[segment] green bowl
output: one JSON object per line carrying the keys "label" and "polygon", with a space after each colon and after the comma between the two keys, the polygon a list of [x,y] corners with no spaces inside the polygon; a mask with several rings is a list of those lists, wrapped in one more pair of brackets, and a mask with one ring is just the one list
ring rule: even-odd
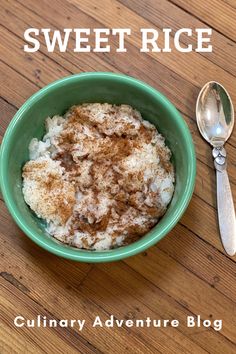
{"label": "green bowl", "polygon": [[[186,124],[174,106],[160,93],[148,85],[131,77],[112,73],[95,72],[75,75],[63,78],[48,85],[29,98],[17,112],[9,125],[2,142],[0,154],[0,184],[3,197],[11,215],[18,225],[30,239],[46,250],[55,254],[72,260],[86,262],[105,262],[119,260],[142,252],[162,239],[177,223],[187,207],[194,189],[196,169],[196,161],[194,147],[190,133]],[[24,201],[22,191],[22,182],[21,173],[22,167],[28,159],[28,147],[30,140],[34,137],[41,138],[44,134],[44,121],[47,116],[52,116],[56,114],[63,115],[70,106],[85,102],[106,102],[116,104],[128,104],[140,111],[144,119],[148,120],[153,123],[166,139],[167,144],[172,152],[176,175],[176,183],[174,195],[166,213],[155,227],[139,240],[129,245],[107,251],[98,251],[80,250],[60,243],[45,232],[43,222],[34,215]]]}

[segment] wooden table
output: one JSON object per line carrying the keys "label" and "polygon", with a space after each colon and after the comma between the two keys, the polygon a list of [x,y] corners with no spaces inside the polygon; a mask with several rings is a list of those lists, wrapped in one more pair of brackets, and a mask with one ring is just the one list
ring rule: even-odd
{"label": "wooden table", "polygon": [[[215,176],[210,148],[201,138],[197,130],[195,116],[195,102],[201,86],[209,80],[217,80],[227,88],[236,106],[236,30],[236,0],[157,0],[105,0],[101,1],[81,0],[32,0],[0,0],[1,37],[0,44],[0,119],[1,137],[14,114],[27,98],[46,84],[66,75],[87,71],[104,71],[121,72],[143,80],[162,92],[175,104],[190,128],[195,144],[197,156],[197,175],[195,191],[188,209],[174,230],[158,244],[140,255],[113,264],[80,264],[61,259],[41,249],[28,239],[15,224],[3,203],[0,199],[1,281],[1,297],[0,352],[5,354],[12,353],[125,353],[236,353],[236,329],[236,268],[235,259],[228,257],[222,249],[217,226],[215,192]],[[132,28],[132,35],[126,41],[128,53],[115,53],[117,42],[111,38],[112,53],[73,53],[74,40],[70,40],[66,53],[48,53],[41,36],[40,50],[35,53],[24,53],[23,33],[28,27],[57,29],[72,28]],[[197,28],[213,28],[212,43],[214,53],[180,53],[175,50],[170,53],[140,53],[139,28],[171,28],[175,31],[182,27]],[[93,328],[91,323],[97,315],[106,320],[112,314],[118,319],[143,319],[148,316],[153,319],[177,319],[181,322],[179,328],[105,328]],[[88,325],[80,332],[74,328],[15,328],[13,321],[16,315],[31,319],[40,314],[48,318],[63,319],[85,319]],[[228,159],[228,170],[234,197],[236,201],[236,129],[227,145]],[[200,315],[202,320],[223,319],[223,329],[217,332],[212,328],[187,328],[185,323],[187,315]],[[182,36],[183,44],[196,43],[196,34],[193,39]]]}

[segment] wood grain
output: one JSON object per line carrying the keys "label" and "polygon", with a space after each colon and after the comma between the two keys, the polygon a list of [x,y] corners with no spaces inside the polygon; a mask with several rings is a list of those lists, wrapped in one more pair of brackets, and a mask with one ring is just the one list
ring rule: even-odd
{"label": "wood grain", "polygon": [[234,1],[235,0],[223,0],[223,2],[229,5],[234,9],[236,9],[236,5]]}
{"label": "wood grain", "polygon": [[230,39],[236,41],[235,27],[236,15],[235,11],[233,11],[233,8],[223,1],[211,0],[210,4],[203,0],[199,0],[196,2],[189,0],[170,0],[184,9],[188,11],[196,17],[200,18],[207,24],[213,27],[214,29],[228,37]]}
{"label": "wood grain", "polygon": [[[97,265],[79,264],[59,258],[44,251],[30,241],[16,226],[3,203],[0,199],[0,247],[1,251],[0,290],[0,353],[122,353],[126,352],[137,353],[236,353],[235,321],[236,291],[236,260],[225,255],[220,242],[216,214],[215,187],[215,175],[210,148],[200,137],[196,126],[195,113],[195,102],[200,88],[205,82],[213,79],[221,82],[228,90],[236,105],[235,75],[236,59],[235,31],[236,7],[233,0],[194,1],[172,0],[133,0],[103,0],[102,4],[89,0],[54,0],[50,1],[10,0],[1,0],[0,40],[0,143],[6,129],[14,114],[27,98],[43,86],[63,76],[85,71],[108,71],[125,73],[143,80],[162,92],[174,103],[188,125],[196,147],[197,163],[197,174],[195,191],[188,209],[176,227],[160,242],[146,252],[121,262]],[[73,53],[75,39],[73,34],[67,52],[48,53],[43,38],[39,36],[40,50],[36,53],[25,53],[23,34],[28,27],[60,29],[78,27],[91,28],[106,27],[115,28],[130,27],[133,33],[127,40],[127,53],[116,53],[117,39],[111,38],[112,53]],[[175,50],[170,53],[139,53],[140,39],[139,31],[141,27],[160,30],[165,27],[173,28],[173,32],[182,27],[199,28],[213,27],[212,43],[214,48],[213,53],[180,53]],[[93,328],[89,325],[81,332],[75,329],[59,328],[55,329],[43,328],[36,329],[16,328],[13,323],[14,317],[20,313],[29,319],[39,314],[58,319],[84,319],[90,324],[97,314],[106,320],[112,313],[117,319],[156,318],[178,319],[182,324],[177,328],[104,328]],[[223,319],[223,329],[218,332],[211,328],[186,328],[185,321],[187,315],[200,315],[202,319]],[[227,145],[228,169],[234,200],[236,199],[236,175],[235,171],[236,133],[235,129]],[[183,45],[194,44],[196,40],[195,34],[192,39],[185,36],[181,39]],[[163,45],[163,36],[160,36],[160,45]]]}
{"label": "wood grain", "polygon": [[[183,36],[181,38],[181,42],[186,45],[192,44],[195,49],[196,46],[196,34],[194,30],[196,28],[209,28],[206,24],[198,19],[195,18],[183,10],[178,6],[164,0],[158,0],[158,7],[155,0],[137,1],[139,0],[118,0],[123,4],[131,9],[154,25],[160,28],[171,28],[173,33],[181,28],[189,28],[193,29],[193,37]],[[232,58],[232,48],[234,45],[233,41],[225,37],[218,32],[213,30],[211,41],[214,47],[214,55],[207,53],[200,53],[200,54],[224,69],[230,71],[231,74],[235,76],[235,70],[236,58]],[[169,15],[175,13],[174,18]]]}
{"label": "wood grain", "polygon": [[[16,352],[20,352],[22,348],[26,352],[33,353],[35,350],[41,352],[53,352],[54,348],[58,347],[58,353],[63,353],[67,352],[72,353],[78,353],[77,348],[69,336],[63,333],[63,329],[57,328],[52,330],[49,328],[37,328],[29,331],[25,327],[15,333],[15,328],[13,324],[11,328],[14,332],[15,336],[13,336],[12,345],[16,350]],[[1,294],[0,292],[1,303],[3,307],[3,312],[4,316],[3,320],[6,326],[2,334],[4,338],[4,334],[9,338],[6,334],[7,332],[7,326],[11,322],[12,318],[19,314],[24,314],[25,317],[30,318],[36,317],[39,313],[49,318],[53,318],[42,307],[30,299],[24,292],[21,287],[17,288],[13,284],[17,285],[12,281],[12,277],[6,277],[7,280],[4,279],[5,274],[4,273],[0,279],[1,283]],[[86,346],[80,344],[80,353],[92,353],[93,351]],[[15,306],[17,302],[17,311]],[[21,342],[23,342],[23,348],[21,343]]]}

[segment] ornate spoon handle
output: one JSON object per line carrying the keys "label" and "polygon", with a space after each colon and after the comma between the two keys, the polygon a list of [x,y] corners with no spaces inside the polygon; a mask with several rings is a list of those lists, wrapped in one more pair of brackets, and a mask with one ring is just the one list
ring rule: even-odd
{"label": "ornate spoon handle", "polygon": [[219,226],[221,238],[222,243],[225,250],[228,255],[233,256],[236,252],[236,225],[234,205],[230,185],[226,168],[226,150],[222,147],[220,148],[214,148],[212,153],[214,158],[214,163],[216,170],[217,197],[217,205]]}

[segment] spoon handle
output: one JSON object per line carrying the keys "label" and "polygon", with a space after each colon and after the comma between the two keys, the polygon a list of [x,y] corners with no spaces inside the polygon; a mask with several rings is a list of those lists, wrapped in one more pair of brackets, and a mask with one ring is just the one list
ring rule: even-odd
{"label": "spoon handle", "polygon": [[235,255],[236,251],[236,225],[234,205],[230,185],[226,168],[226,150],[222,147],[220,148],[214,148],[213,151],[214,162],[216,170],[217,196],[217,205],[219,226],[222,244],[227,254],[231,256]]}

